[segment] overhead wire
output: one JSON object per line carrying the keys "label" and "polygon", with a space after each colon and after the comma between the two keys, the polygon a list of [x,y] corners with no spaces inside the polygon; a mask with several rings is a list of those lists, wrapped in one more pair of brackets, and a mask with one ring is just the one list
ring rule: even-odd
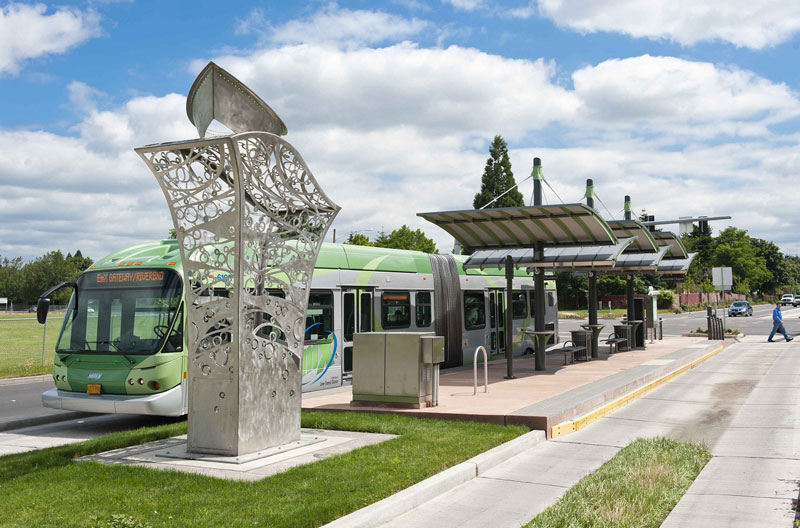
{"label": "overhead wire", "polygon": [[598,200],[602,204],[606,211],[609,215],[611,219],[615,219],[615,215],[613,215],[610,211],[596,192],[595,191],[594,195]]}

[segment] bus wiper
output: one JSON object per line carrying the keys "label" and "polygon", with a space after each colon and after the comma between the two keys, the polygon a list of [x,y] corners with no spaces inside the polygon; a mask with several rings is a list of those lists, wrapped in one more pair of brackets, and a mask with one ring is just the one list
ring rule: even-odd
{"label": "bus wiper", "polygon": [[[135,364],[135,360],[134,360],[121,351],[120,351],[119,347],[117,343],[113,341],[87,341],[86,344],[92,343],[95,344],[107,344],[113,346],[114,350],[124,357],[131,365]],[[99,351],[95,350],[94,353]]]}

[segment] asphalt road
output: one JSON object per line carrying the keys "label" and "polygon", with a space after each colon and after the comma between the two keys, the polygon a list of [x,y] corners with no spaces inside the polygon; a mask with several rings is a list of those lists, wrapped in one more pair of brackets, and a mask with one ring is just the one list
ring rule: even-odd
{"label": "asphalt road", "polygon": [[41,393],[55,386],[51,376],[33,376],[24,378],[0,379],[0,423],[10,420],[37,415],[56,415],[63,412],[52,409],[45,409],[41,402]]}
{"label": "asphalt road", "polygon": [[[731,318],[726,315],[725,322],[727,328],[738,329],[741,333],[751,336],[762,335],[766,337],[772,329],[772,311],[775,305],[755,305],[753,316],[745,317],[740,316]],[[663,319],[663,332],[665,336],[675,336],[707,327],[706,318],[706,311],[677,314],[660,314]],[[800,308],[785,307],[783,311],[784,326],[790,336],[800,335]],[[587,319],[559,319],[559,335],[561,340],[569,339],[571,330],[581,329],[580,324],[587,324]],[[613,332],[612,326],[620,319],[603,318],[602,310],[599,314],[598,324],[608,324],[608,330],[604,329],[602,335]],[[717,314],[721,316],[723,310],[720,308]]]}

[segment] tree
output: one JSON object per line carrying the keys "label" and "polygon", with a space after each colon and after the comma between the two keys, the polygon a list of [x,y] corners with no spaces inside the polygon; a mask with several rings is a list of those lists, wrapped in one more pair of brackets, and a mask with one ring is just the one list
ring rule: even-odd
{"label": "tree", "polygon": [[388,235],[382,232],[372,245],[379,247],[422,251],[426,253],[438,253],[434,241],[428,237],[419,229],[412,231],[405,223],[402,227],[393,231]]}
{"label": "tree", "polygon": [[763,291],[764,287],[769,284],[773,275],[767,270],[765,258],[758,255],[757,251],[746,231],[731,226],[722,231],[717,238],[717,243],[712,261],[713,265],[719,267],[731,267],[733,275],[733,286],[734,292],[747,294],[755,290]]}
{"label": "tree", "polygon": [[524,206],[523,196],[515,186],[516,184],[512,171],[506,143],[501,136],[496,135],[490,148],[490,156],[487,160],[482,179],[480,192],[475,195],[473,205],[474,209],[479,209],[507,191],[511,190],[488,207],[493,208]]}
{"label": "tree", "polygon": [[362,233],[350,233],[350,234],[345,244],[365,246],[374,246],[370,238]]}

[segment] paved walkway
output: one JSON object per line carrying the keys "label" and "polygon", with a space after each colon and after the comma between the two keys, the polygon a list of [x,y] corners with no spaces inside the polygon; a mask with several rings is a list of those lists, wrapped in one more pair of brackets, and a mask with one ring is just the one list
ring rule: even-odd
{"label": "paved walkway", "polygon": [[577,432],[546,442],[512,458],[482,475],[438,497],[385,525],[389,527],[425,526],[450,527],[516,527],[526,523],[557,500],[583,477],[596,469],[623,447],[638,437],[664,436],[706,443],[714,457],[664,523],[663,527],[730,527],[791,526],[794,515],[792,500],[797,498],[800,473],[800,409],[797,396],[800,385],[800,344],[765,343],[765,336],[754,336],[727,348],[723,352],[650,392],[638,400]]}
{"label": "paved walkway", "polygon": [[[703,355],[713,343],[704,338],[672,337],[649,344],[645,350],[634,350],[608,355],[606,346],[601,347],[600,359],[564,365],[564,354],[548,354],[547,359],[547,371],[535,372],[533,356],[514,358],[514,373],[517,379],[505,380],[507,369],[505,360],[489,362],[489,393],[483,393],[483,363],[478,368],[478,396],[473,396],[474,376],[472,367],[444,370],[440,377],[439,403],[437,407],[418,409],[394,409],[390,411],[419,416],[474,420],[505,424],[523,424],[532,428],[549,431],[551,427],[632,390]],[[303,409],[356,410],[375,412],[387,412],[385,407],[373,406],[351,407],[352,391],[349,387],[344,390],[317,396],[313,393],[304,394]]]}

